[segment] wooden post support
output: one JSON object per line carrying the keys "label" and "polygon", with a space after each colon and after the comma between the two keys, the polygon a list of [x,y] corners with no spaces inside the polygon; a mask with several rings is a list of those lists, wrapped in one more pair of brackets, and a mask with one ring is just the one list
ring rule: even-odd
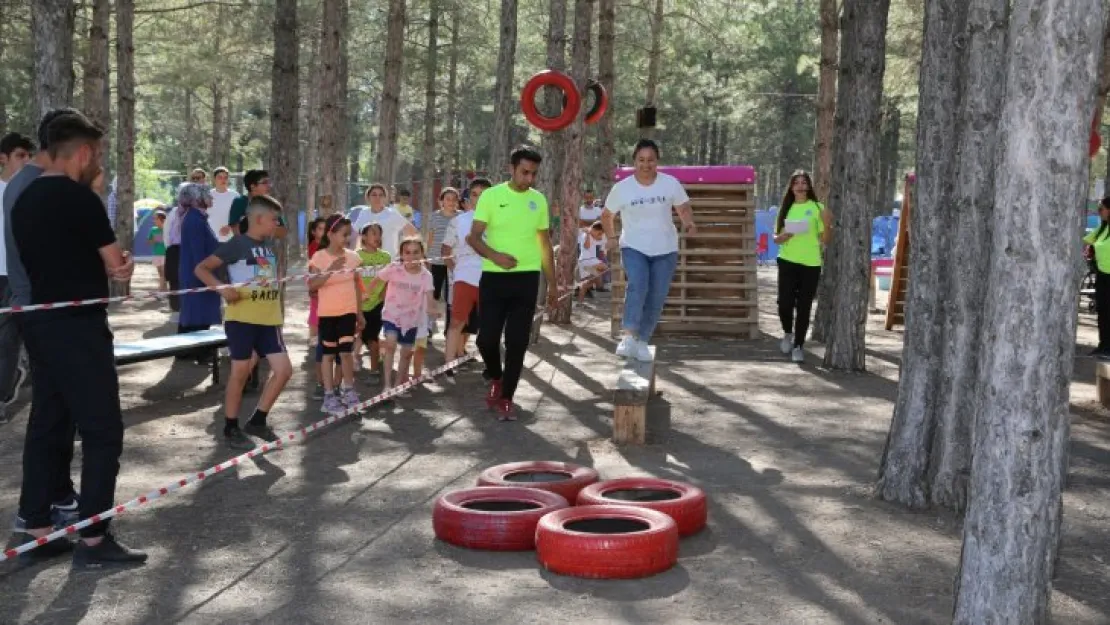
{"label": "wooden post support", "polygon": [[646,443],[646,406],[649,399],[654,395],[655,377],[655,346],[649,346],[653,358],[652,362],[643,362],[630,359],[625,362],[618,377],[614,394],[614,404],[613,441],[618,444],[633,444],[640,445]]}
{"label": "wooden post support", "polygon": [[1099,402],[1102,407],[1110,409],[1110,363],[1105,363],[1101,362],[1096,365],[1096,376],[1095,383],[1097,391],[1097,397]]}

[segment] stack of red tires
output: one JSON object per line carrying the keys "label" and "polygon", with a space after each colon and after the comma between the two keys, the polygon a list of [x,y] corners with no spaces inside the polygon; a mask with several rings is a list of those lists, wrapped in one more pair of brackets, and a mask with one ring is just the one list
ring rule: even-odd
{"label": "stack of red tires", "polygon": [[536,550],[541,565],[553,572],[577,577],[615,579],[645,577],[666,571],[677,562],[679,538],[697,533],[707,525],[707,506],[704,492],[690,484],[651,478],[628,478],[600,481],[598,473],[590,468],[562,462],[521,462],[495,466],[480,473],[477,487],[446,493],[436,501],[433,513],[433,528],[438,539],[465,548],[500,551]]}

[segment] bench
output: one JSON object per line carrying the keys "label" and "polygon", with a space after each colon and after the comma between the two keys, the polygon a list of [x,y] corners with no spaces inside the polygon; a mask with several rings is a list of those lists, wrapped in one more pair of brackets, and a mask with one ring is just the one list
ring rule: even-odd
{"label": "bench", "polygon": [[641,445],[645,443],[646,435],[646,407],[648,400],[655,395],[655,362],[656,346],[648,346],[652,356],[652,362],[643,362],[632,359],[624,361],[616,382],[614,397],[613,441],[618,444],[632,444]]}
{"label": "bench", "polygon": [[117,366],[138,363],[172,357],[188,355],[199,350],[206,349],[210,350],[212,379],[214,384],[220,384],[218,349],[227,346],[227,339],[222,327],[207,330],[152,338],[114,344],[114,355]]}

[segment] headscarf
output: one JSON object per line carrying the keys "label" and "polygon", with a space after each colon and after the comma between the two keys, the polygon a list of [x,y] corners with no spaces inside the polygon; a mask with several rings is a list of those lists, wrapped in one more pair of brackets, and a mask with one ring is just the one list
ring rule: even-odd
{"label": "headscarf", "polygon": [[207,185],[200,183],[186,182],[179,185],[177,190],[175,215],[169,240],[180,242],[181,230],[185,215],[190,209],[197,209],[205,212],[212,204],[212,198],[210,189]]}

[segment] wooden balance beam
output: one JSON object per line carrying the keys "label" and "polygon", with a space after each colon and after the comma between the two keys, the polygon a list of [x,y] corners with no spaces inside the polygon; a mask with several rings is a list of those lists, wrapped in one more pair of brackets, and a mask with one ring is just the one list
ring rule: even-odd
{"label": "wooden balance beam", "polygon": [[227,346],[227,339],[222,327],[207,330],[166,336],[114,344],[114,355],[117,366],[137,363],[195,353],[201,350],[211,350],[211,371],[214,384],[219,384],[220,378],[218,349]]}
{"label": "wooden balance beam", "polygon": [[644,444],[646,437],[646,406],[649,399],[655,395],[655,362],[656,346],[648,346],[652,356],[652,362],[643,362],[633,359],[624,361],[614,389],[614,402],[613,439],[616,444]]}

